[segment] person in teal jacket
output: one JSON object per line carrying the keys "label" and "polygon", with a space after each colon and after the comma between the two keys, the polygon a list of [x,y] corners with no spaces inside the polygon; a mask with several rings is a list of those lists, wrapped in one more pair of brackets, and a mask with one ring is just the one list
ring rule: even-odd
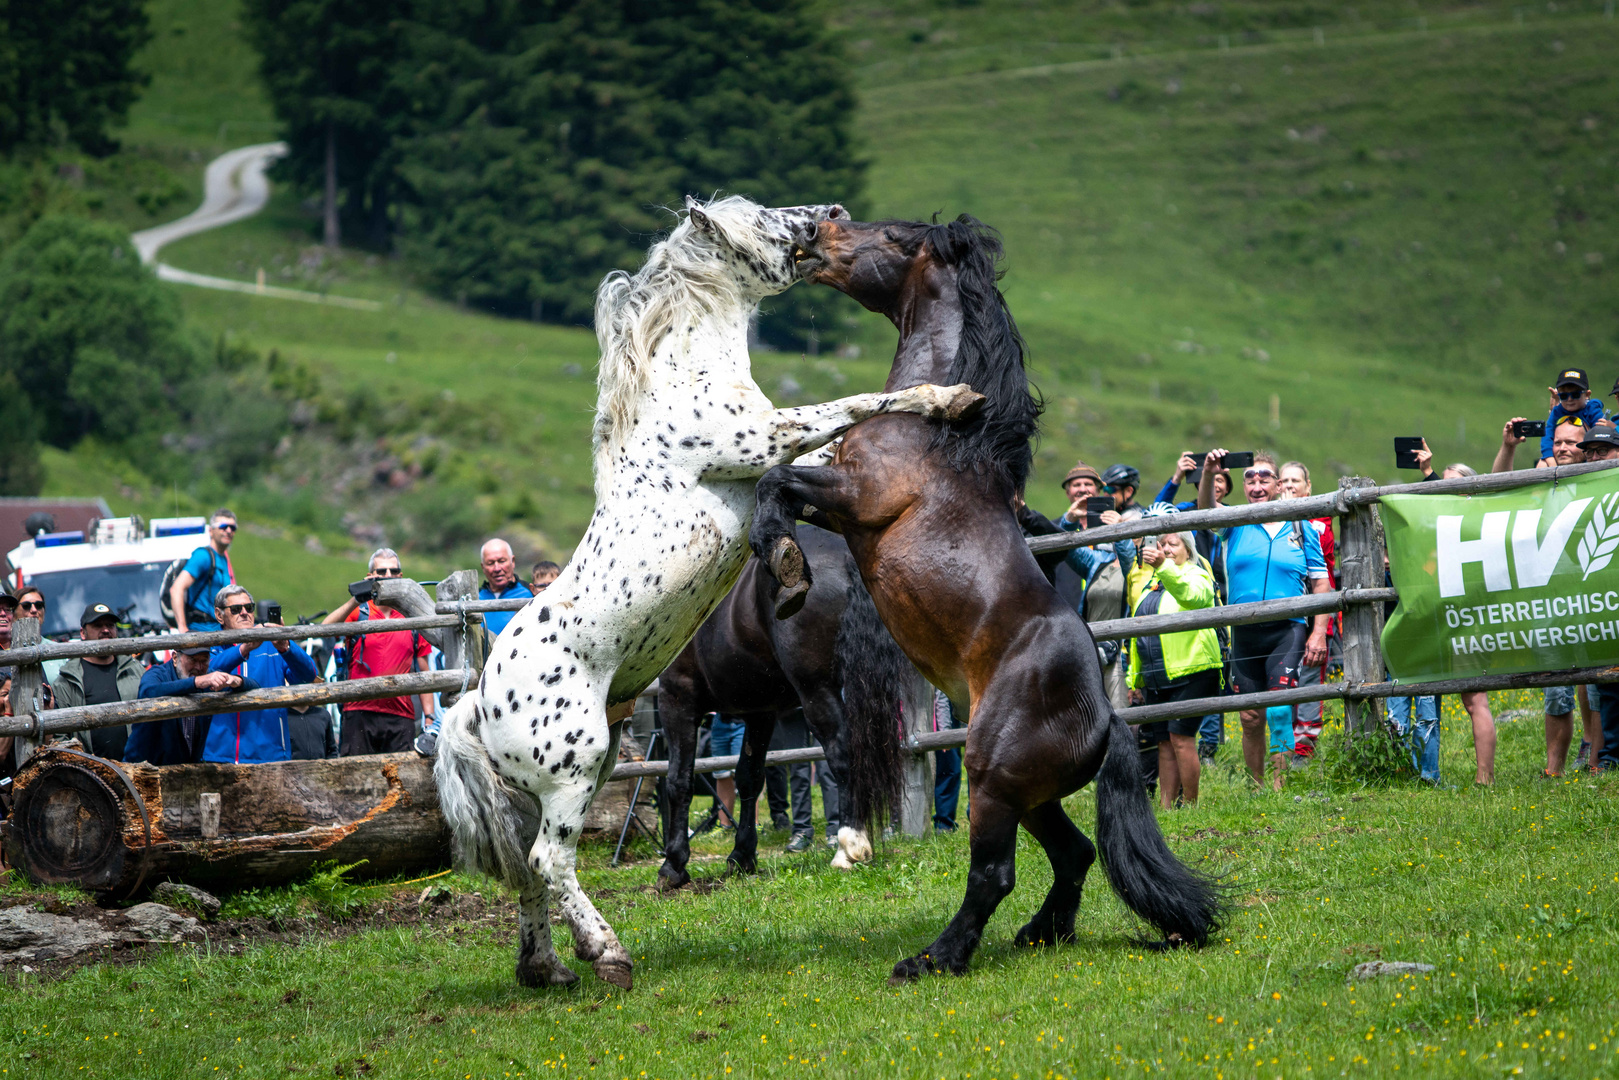
{"label": "person in teal jacket", "polygon": [[[1130,641],[1129,683],[1132,695],[1148,705],[1218,696],[1223,686],[1223,664],[1217,633],[1211,628],[1135,638]],[[1217,600],[1213,572],[1197,554],[1191,531],[1165,533],[1143,545],[1141,560],[1151,570],[1132,612],[1137,617],[1212,607]],[[1157,734],[1160,799],[1165,809],[1174,807],[1178,798],[1191,805],[1198,800],[1200,776],[1197,741],[1201,715],[1142,725],[1143,738]]]}
{"label": "person in teal jacket", "polygon": [[[209,726],[201,760],[209,762],[258,763],[291,760],[291,746],[285,708],[215,713]],[[275,641],[215,647],[208,670],[228,672],[265,688],[312,683],[317,675],[315,663],[295,642]],[[252,596],[242,586],[231,586],[221,590],[216,601],[216,614],[223,630],[250,630],[255,624],[255,604]]]}

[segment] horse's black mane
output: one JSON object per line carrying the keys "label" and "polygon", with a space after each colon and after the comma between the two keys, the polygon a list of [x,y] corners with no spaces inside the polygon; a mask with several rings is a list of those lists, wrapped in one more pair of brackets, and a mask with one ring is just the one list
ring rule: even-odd
{"label": "horse's black mane", "polygon": [[960,348],[943,383],[966,383],[987,398],[982,410],[970,421],[955,424],[939,423],[931,448],[943,450],[950,465],[959,471],[984,465],[1002,474],[1015,489],[1022,489],[1032,465],[1032,440],[1036,437],[1043,401],[1030,387],[1024,365],[1027,348],[997,284],[1002,274],[998,265],[1004,251],[999,232],[965,213],[949,223],[897,222],[892,224],[916,229],[938,263],[956,268],[963,321]]}

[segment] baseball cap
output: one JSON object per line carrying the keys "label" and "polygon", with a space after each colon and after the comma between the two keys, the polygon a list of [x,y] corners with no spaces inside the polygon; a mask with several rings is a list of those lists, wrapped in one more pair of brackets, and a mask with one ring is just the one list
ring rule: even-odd
{"label": "baseball cap", "polygon": [[1581,390],[1589,390],[1589,381],[1586,373],[1583,369],[1573,368],[1565,368],[1558,371],[1553,384],[1555,388],[1571,384],[1578,386]]}
{"label": "baseball cap", "polygon": [[116,613],[106,605],[101,603],[96,603],[87,606],[82,614],[80,623],[81,627],[104,618],[110,618],[116,620]]}
{"label": "baseball cap", "polygon": [[1092,467],[1080,460],[1070,469],[1061,482],[1060,486],[1066,489],[1067,484],[1078,478],[1088,478],[1096,482],[1099,487],[1102,483],[1101,475]]}
{"label": "baseball cap", "polygon": [[1619,432],[1609,428],[1592,430],[1578,445],[1581,450],[1588,450],[1615,447],[1619,447]]}
{"label": "baseball cap", "polygon": [[211,649],[206,646],[200,646],[193,648],[176,650],[180,653],[187,656],[198,656],[211,655]]}
{"label": "baseball cap", "polygon": [[0,606],[12,611],[17,607],[18,599],[14,591],[10,587],[0,589]]}

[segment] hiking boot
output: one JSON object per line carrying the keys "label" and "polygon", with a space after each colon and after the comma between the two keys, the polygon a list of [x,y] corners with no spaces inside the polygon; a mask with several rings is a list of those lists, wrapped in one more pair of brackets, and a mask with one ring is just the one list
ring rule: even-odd
{"label": "hiking boot", "polygon": [[1198,751],[1198,755],[1200,764],[1205,767],[1211,765],[1215,758],[1218,748],[1218,744],[1200,743]]}
{"label": "hiking boot", "polygon": [[1582,741],[1578,752],[1569,771],[1578,771],[1585,767],[1589,761],[1591,746],[1590,741]]}
{"label": "hiking boot", "polygon": [[792,827],[788,818],[785,814],[773,814],[771,819],[772,827],[779,831],[787,831]]}
{"label": "hiking boot", "polygon": [[434,756],[436,752],[437,729],[430,729],[425,731],[416,738],[413,745],[415,750],[420,756],[429,758]]}
{"label": "hiking boot", "polygon": [[794,832],[784,849],[788,853],[802,853],[810,850],[814,842],[814,835],[812,831]]}

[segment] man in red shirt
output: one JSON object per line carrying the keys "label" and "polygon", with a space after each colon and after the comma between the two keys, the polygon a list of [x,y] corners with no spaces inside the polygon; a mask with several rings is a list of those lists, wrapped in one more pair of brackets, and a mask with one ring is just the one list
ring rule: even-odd
{"label": "man in red shirt", "polygon": [[[343,707],[339,754],[343,756],[400,752],[410,749],[415,735],[415,709],[411,698],[403,696],[347,703]],[[412,631],[367,634],[348,639],[348,678],[353,679],[403,674],[413,670],[428,671],[429,643]],[[401,613],[367,601],[363,607],[352,597],[323,619],[325,625],[364,619],[380,620],[405,618]],[[393,549],[380,548],[370,557],[367,577],[374,579],[402,576],[400,558]],[[420,695],[425,724],[431,725],[434,716],[433,695]]]}

